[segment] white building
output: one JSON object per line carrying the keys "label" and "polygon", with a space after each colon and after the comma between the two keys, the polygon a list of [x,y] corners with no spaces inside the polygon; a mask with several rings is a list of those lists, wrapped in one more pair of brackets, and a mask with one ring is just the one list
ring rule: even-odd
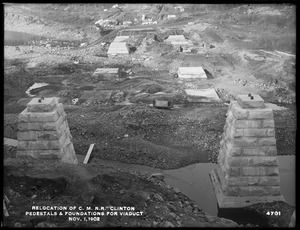
{"label": "white building", "polygon": [[189,43],[185,38],[183,35],[171,35],[164,41],[175,46],[188,45],[189,45]]}
{"label": "white building", "polygon": [[202,67],[179,67],[178,70],[178,78],[185,79],[198,78],[203,79],[207,79],[206,73]]}
{"label": "white building", "polygon": [[115,42],[111,43],[107,52],[108,56],[112,56],[121,54],[122,55],[128,55],[129,53],[128,47],[127,46],[125,42]]}

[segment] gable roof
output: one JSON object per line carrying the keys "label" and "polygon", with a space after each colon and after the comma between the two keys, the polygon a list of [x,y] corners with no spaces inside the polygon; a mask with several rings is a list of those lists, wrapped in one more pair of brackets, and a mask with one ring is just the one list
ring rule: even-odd
{"label": "gable roof", "polygon": [[111,43],[107,52],[107,54],[129,54],[129,52],[128,47],[127,47],[125,42],[114,42],[112,43]]}

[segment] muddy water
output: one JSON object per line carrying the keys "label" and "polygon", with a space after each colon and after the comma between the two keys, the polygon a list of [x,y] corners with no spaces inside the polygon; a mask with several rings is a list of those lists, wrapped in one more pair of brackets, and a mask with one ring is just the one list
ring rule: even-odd
{"label": "muddy water", "polygon": [[[183,193],[191,199],[195,201],[199,208],[201,208],[206,212],[217,217],[218,211],[216,198],[209,178],[209,172],[218,167],[218,164],[206,163],[199,163],[192,165],[186,167],[174,170],[167,170],[162,172],[165,174],[165,182],[171,186],[179,189]],[[280,184],[281,188],[281,192],[285,199],[287,203],[294,206],[295,204],[295,156],[278,156],[279,160]]]}
{"label": "muddy water", "polygon": [[5,31],[4,34],[4,44],[10,46],[25,45],[32,41],[38,41],[44,39],[44,37],[28,33],[19,32],[13,31]]}
{"label": "muddy water", "polygon": [[[9,46],[31,45],[34,42],[44,42],[48,39],[45,37],[33,34],[21,32],[5,30],[4,35],[4,45]],[[50,41],[46,42],[51,44],[51,46],[68,47],[72,48],[79,47],[81,43],[81,41],[73,40],[74,41],[63,40],[59,40],[51,39],[51,43]],[[37,44],[39,43],[34,43]]]}
{"label": "muddy water", "polygon": [[[225,214],[219,212],[216,199],[209,177],[209,173],[214,169],[218,168],[218,164],[208,163],[200,163],[173,170],[163,170],[146,166],[124,163],[115,161],[111,161],[94,158],[91,159],[89,164],[94,165],[104,165],[108,167],[137,171],[143,174],[163,173],[165,177],[164,181],[169,185],[180,190],[184,194],[192,200],[194,200],[198,207],[202,209],[207,213],[216,216]],[[295,156],[278,156],[279,162],[280,182],[281,192],[288,204],[295,206]],[[83,161],[83,155],[81,160],[78,158],[79,162]]]}
{"label": "muddy water", "polygon": [[180,191],[191,199],[194,200],[198,207],[202,209],[209,214],[217,216],[217,203],[215,195],[210,181],[209,174],[212,170],[218,168],[218,164],[208,163],[199,163],[197,164],[191,165],[181,168],[173,170],[166,170],[163,172],[165,175],[165,182],[171,186],[179,189]]}

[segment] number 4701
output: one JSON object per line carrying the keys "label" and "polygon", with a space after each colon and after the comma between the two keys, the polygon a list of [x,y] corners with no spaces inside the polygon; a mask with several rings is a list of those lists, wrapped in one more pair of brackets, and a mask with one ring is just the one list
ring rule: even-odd
{"label": "number 4701", "polygon": [[269,211],[265,213],[267,214],[265,215],[271,215],[271,216],[275,215],[276,216],[280,216],[281,214],[281,212],[279,211]]}

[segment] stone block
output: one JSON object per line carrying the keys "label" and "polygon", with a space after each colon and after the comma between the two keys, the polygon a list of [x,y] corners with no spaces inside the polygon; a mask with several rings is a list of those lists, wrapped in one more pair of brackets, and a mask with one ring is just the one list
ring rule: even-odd
{"label": "stone block", "polygon": [[229,143],[225,143],[226,147],[227,151],[226,149],[226,154],[229,155],[234,156],[238,156],[242,155],[242,148],[240,147],[233,146],[232,143],[228,142]]}
{"label": "stone block", "polygon": [[242,155],[247,156],[275,156],[277,155],[277,151],[276,146],[259,146],[255,147],[251,147],[243,148],[242,153]]}
{"label": "stone block", "polygon": [[262,188],[261,187],[251,186],[248,186],[244,187],[240,187],[239,194],[239,196],[245,197],[245,196],[249,197],[248,196],[252,197],[250,196],[263,196],[264,194],[264,192]]}
{"label": "stone block", "polygon": [[60,126],[58,128],[59,132],[64,132],[70,127],[68,127],[66,119],[64,119]]}
{"label": "stone block", "polygon": [[265,106],[264,101],[260,96],[255,94],[256,95],[252,95],[253,97],[253,99],[252,99],[247,95],[238,95],[237,98],[237,103],[243,108],[264,108]]}
{"label": "stone block", "polygon": [[60,116],[64,111],[64,108],[62,103],[59,103],[57,106],[57,111]]}
{"label": "stone block", "polygon": [[239,190],[239,196],[257,196],[276,195],[280,195],[280,187],[278,186],[248,186],[246,187],[240,187]]}
{"label": "stone block", "polygon": [[64,117],[60,116],[57,121],[53,122],[30,122],[26,123],[24,122],[20,122],[18,125],[18,130],[21,131],[40,131],[44,130],[53,131],[57,130],[60,126],[64,119]]}
{"label": "stone block", "polygon": [[37,140],[37,138],[34,132],[32,131],[29,131],[25,132],[19,132],[17,133],[17,137],[18,141],[34,140]]}
{"label": "stone block", "polygon": [[20,150],[18,149],[16,156],[18,157],[31,158],[29,157],[37,159],[39,157],[39,153],[38,151],[34,151]]}
{"label": "stone block", "polygon": [[276,145],[276,141],[275,137],[266,137],[262,138],[258,138],[257,145],[260,146],[274,146]]}
{"label": "stone block", "polygon": [[234,156],[238,156],[242,155],[242,148],[236,147],[232,147],[230,150],[229,155]]}
{"label": "stone block", "polygon": [[41,150],[39,153],[39,158],[42,159],[60,159],[62,154],[61,151],[57,151],[51,150],[49,151],[45,150],[46,151]]}
{"label": "stone block", "polygon": [[69,164],[78,164],[78,161],[75,154],[66,154],[62,157],[61,161]]}
{"label": "stone block", "polygon": [[227,168],[234,167],[239,167],[241,163],[242,158],[241,157],[237,157],[227,156],[225,158],[225,163]]}
{"label": "stone block", "polygon": [[275,123],[273,119],[265,119],[263,120],[262,121],[262,128],[274,128],[275,127]]}
{"label": "stone block", "polygon": [[228,111],[228,112],[227,116],[226,121],[228,124],[232,124],[232,121],[235,120],[236,120],[234,116],[231,111]]}
{"label": "stone block", "polygon": [[65,117],[64,116],[60,116],[57,121],[53,122],[44,122],[42,127],[44,131],[45,130],[57,130],[61,129],[60,127],[65,120]]}
{"label": "stone block", "polygon": [[225,139],[232,140],[232,139],[234,136],[234,127],[230,126],[227,128],[227,131],[226,129],[224,133]]}
{"label": "stone block", "polygon": [[21,132],[21,131],[17,133],[18,140],[20,141],[24,141],[35,140],[33,141],[42,140],[57,140],[61,137],[62,133],[63,132],[51,131],[29,131]]}
{"label": "stone block", "polygon": [[228,176],[233,177],[237,177],[241,175],[240,172],[240,168],[238,167],[231,167],[229,168],[225,166],[226,170],[227,169],[226,171],[228,175]]}
{"label": "stone block", "polygon": [[253,164],[253,157],[243,157],[245,156],[241,157],[241,166],[252,166]]}
{"label": "stone block", "polygon": [[278,166],[278,160],[276,156],[271,157],[269,156],[263,156],[257,157],[258,156],[254,157],[253,158],[253,166]]}
{"label": "stone block", "polygon": [[[261,174],[262,170],[260,167],[242,167],[241,170],[241,174],[244,176],[257,176],[264,175],[266,174]],[[264,168],[263,169],[264,171]]]}
{"label": "stone block", "polygon": [[276,146],[266,146],[262,147],[263,150],[264,151],[266,156],[277,156],[277,150]]}
{"label": "stone block", "polygon": [[233,100],[231,100],[228,106],[228,114],[231,110],[232,106],[235,101]]}
{"label": "stone block", "polygon": [[265,109],[254,110],[250,110],[249,108],[248,115],[248,119],[273,119],[273,110],[270,108],[263,108]]}
{"label": "stone block", "polygon": [[275,129],[274,128],[272,129],[267,129],[267,131],[266,136],[270,136],[275,137]]}
{"label": "stone block", "polygon": [[69,137],[65,137],[65,138],[61,140],[61,143],[62,147],[65,147],[71,144],[72,143]]}
{"label": "stone block", "polygon": [[265,194],[267,195],[276,196],[281,195],[280,186],[265,186],[263,187],[265,190]]}
{"label": "stone block", "polygon": [[261,128],[262,124],[262,120],[234,120],[233,122],[233,126],[236,128],[244,129],[249,128]]}
{"label": "stone block", "polygon": [[18,150],[56,150],[61,148],[60,144],[58,140],[53,140],[55,141],[18,141]]}
{"label": "stone block", "polygon": [[240,137],[244,136],[244,129],[237,129],[233,128],[234,136],[235,137]]}
{"label": "stone block", "polygon": [[230,187],[234,187],[247,186],[257,185],[259,183],[260,179],[260,177],[230,177],[226,176],[224,180],[226,185]]}
{"label": "stone block", "polygon": [[279,176],[263,176],[259,177],[259,180],[258,185],[263,186],[280,186],[280,180]]}
{"label": "stone block", "polygon": [[66,143],[69,139],[69,137],[65,131],[60,138],[59,141],[61,147],[65,146],[67,143]]}
{"label": "stone block", "polygon": [[55,98],[45,98],[39,102],[40,98],[34,98],[27,104],[27,108],[28,112],[49,112],[53,110],[56,106],[56,102]]}
{"label": "stone block", "polygon": [[267,133],[267,129],[244,129],[244,136],[247,137],[245,136],[250,137],[262,137],[266,136]]}
{"label": "stone block", "polygon": [[33,130],[31,131],[38,130],[43,130],[43,123],[25,123],[21,122],[23,123],[18,123],[18,131],[29,131]]}
{"label": "stone block", "polygon": [[278,176],[279,175],[279,171],[278,167],[272,167],[274,166],[270,167],[265,167],[265,175],[270,176]]}
{"label": "stone block", "polygon": [[244,153],[241,153],[245,156],[262,156],[266,155],[266,154],[263,148],[259,147],[249,147],[247,148],[243,148],[242,152]]}
{"label": "stone block", "polygon": [[248,112],[245,108],[244,110],[241,106],[239,106],[237,102],[233,102],[231,107],[231,111],[234,117],[239,120],[242,119],[247,119],[248,117]]}
{"label": "stone block", "polygon": [[240,137],[238,138],[234,138],[232,142],[233,144],[233,146],[240,147],[246,147],[255,146],[257,141],[257,138],[253,137]]}
{"label": "stone block", "polygon": [[56,109],[53,110],[53,111],[41,113],[42,112],[32,113],[27,111],[29,110],[26,109],[20,113],[19,118],[19,122],[55,122],[59,117],[59,116]]}
{"label": "stone block", "polygon": [[29,156],[38,159],[38,158],[47,159],[58,159],[62,155],[61,150],[30,150],[28,151],[18,151],[17,154],[19,156]]}
{"label": "stone block", "polygon": [[273,167],[267,166],[269,167],[242,167],[241,170],[241,174],[244,176],[274,176],[279,175],[278,167]]}
{"label": "stone block", "polygon": [[237,196],[239,193],[239,188],[237,187],[226,187],[224,191],[224,194],[227,196]]}

